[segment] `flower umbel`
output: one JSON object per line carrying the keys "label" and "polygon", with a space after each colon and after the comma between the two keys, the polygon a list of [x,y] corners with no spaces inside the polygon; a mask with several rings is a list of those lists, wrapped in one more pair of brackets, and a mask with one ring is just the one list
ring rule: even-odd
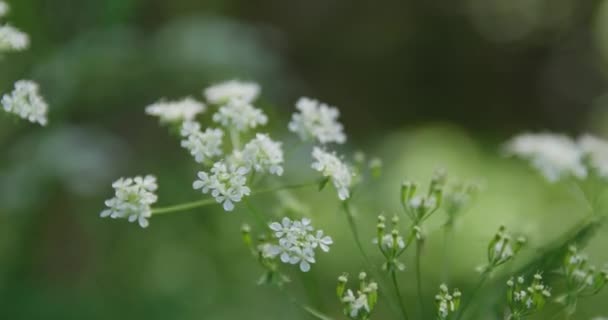
{"label": "flower umbel", "polygon": [[280,176],[283,174],[283,151],[281,147],[281,143],[273,141],[267,134],[262,134],[258,133],[255,138],[246,144],[242,152],[242,158],[248,167],[257,172],[265,173],[266,172]]}
{"label": "flower umbel", "polygon": [[247,103],[253,102],[258,96],[260,91],[260,87],[257,83],[249,82],[245,82],[234,80],[233,80],[210,86],[204,90],[204,95],[209,103],[217,105],[222,105],[233,99],[239,99]]}
{"label": "flower umbel", "polygon": [[209,173],[202,171],[198,172],[198,179],[193,182],[193,189],[200,189],[204,193],[210,193],[218,203],[222,203],[225,211],[232,211],[234,208],[234,203],[240,202],[244,196],[248,196],[251,192],[250,188],[246,186],[248,169],[244,167],[240,167],[232,164],[228,164],[222,160],[214,164]]}
{"label": "flower umbel", "polygon": [[437,318],[440,320],[446,320],[450,314],[453,314],[458,311],[460,304],[461,297],[461,293],[458,289],[454,289],[451,294],[446,284],[441,284],[439,293],[435,297],[435,302],[437,309]]}
{"label": "flower umbel", "polygon": [[144,177],[138,176],[131,178],[121,178],[113,183],[112,186],[115,190],[115,196],[105,202],[107,209],[101,212],[100,216],[103,218],[107,217],[114,218],[126,218],[129,222],[133,222],[137,221],[142,228],[146,228],[149,224],[148,218],[151,216],[151,205],[155,203],[158,199],[155,193],[158,187],[155,176],[148,175]]}
{"label": "flower umbel", "polygon": [[344,314],[351,319],[356,320],[368,320],[377,302],[378,296],[378,286],[376,282],[367,282],[367,276],[363,271],[359,275],[359,280],[360,282],[358,290],[356,290],[356,294],[350,289],[346,289],[346,285],[349,277],[345,274],[338,278],[337,290],[336,290],[338,298],[342,302]]}
{"label": "flower umbel", "polygon": [[521,276],[516,279],[512,278],[507,281],[508,290],[507,293],[507,301],[511,314],[509,319],[522,319],[539,311],[544,307],[547,299],[551,297],[550,288],[542,283],[542,275],[538,273],[533,276],[533,281],[526,287],[525,281],[524,277]]}
{"label": "flower umbel", "polygon": [[1,102],[5,111],[16,115],[33,123],[38,123],[43,126],[47,124],[47,117],[48,105],[39,93],[39,88],[37,83],[27,80],[22,80],[15,83],[13,91],[9,94],[5,94],[2,98]]}
{"label": "flower umbel", "polygon": [[12,26],[7,24],[0,26],[0,52],[23,51],[29,47],[29,37],[27,34]]}
{"label": "flower umbel", "polygon": [[514,257],[526,243],[526,239],[524,237],[520,237],[513,241],[511,233],[508,233],[505,227],[501,226],[495,236],[490,242],[488,246],[488,264],[477,269],[483,273],[490,272],[495,268],[513,259]]}
{"label": "flower umbel", "polygon": [[224,132],[220,129],[208,128],[202,133],[200,124],[196,122],[184,122],[181,129],[181,134],[185,139],[181,141],[181,146],[189,150],[192,156],[194,156],[196,162],[202,163],[217,156],[222,155],[222,149],[221,149]]}
{"label": "flower umbel", "polygon": [[213,116],[213,121],[214,121],[229,129],[233,129],[239,132],[241,132],[256,128],[261,125],[265,125],[268,121],[267,117],[261,110],[254,107],[247,101],[239,98],[229,99],[226,105],[222,106]]}
{"label": "flower umbel", "polygon": [[343,132],[343,125],[336,120],[339,116],[339,111],[335,107],[331,107],[326,104],[310,98],[302,97],[297,101],[296,106],[299,112],[293,114],[292,119],[288,126],[289,130],[296,133],[301,139],[306,140],[314,139],[323,144],[335,142],[341,144],[346,142],[346,136]]}
{"label": "flower umbel", "polygon": [[271,258],[279,257],[283,263],[294,264],[299,264],[301,272],[308,272],[315,261],[315,250],[318,248],[327,253],[333,243],[332,238],[324,234],[322,230],[315,230],[311,224],[310,220],[306,218],[299,220],[292,220],[286,217],[280,222],[274,222],[269,224],[269,228],[272,230],[273,236],[277,243],[270,243],[265,249],[264,255]]}
{"label": "flower umbel", "polygon": [[373,239],[373,243],[377,244],[379,249],[387,261],[382,265],[382,269],[392,273],[397,270],[401,271],[405,270],[405,265],[398,260],[398,259],[404,252],[409,244],[409,240],[407,243],[399,233],[398,224],[399,220],[397,216],[394,216],[392,220],[393,230],[389,233],[385,232],[386,226],[385,221],[385,217],[381,215],[378,216],[377,232],[377,236]]}
{"label": "flower umbel", "polygon": [[320,148],[314,147],[312,155],[315,160],[312,165],[312,168],[322,173],[323,176],[329,178],[338,192],[339,199],[343,201],[347,200],[350,196],[350,191],[349,189],[352,183],[353,174],[348,166],[340,160],[336,154],[327,152]]}
{"label": "flower umbel", "polygon": [[586,161],[586,164],[588,164],[591,170],[590,171],[597,174],[600,178],[608,179],[608,141],[599,138],[591,135],[585,135],[578,140],[578,143],[582,151]]}
{"label": "flower umbel", "polygon": [[178,101],[166,101],[162,100],[146,107],[146,114],[158,117],[162,123],[180,123],[186,121],[193,121],[198,114],[202,113],[206,110],[206,106],[202,103],[190,97],[187,97]]}

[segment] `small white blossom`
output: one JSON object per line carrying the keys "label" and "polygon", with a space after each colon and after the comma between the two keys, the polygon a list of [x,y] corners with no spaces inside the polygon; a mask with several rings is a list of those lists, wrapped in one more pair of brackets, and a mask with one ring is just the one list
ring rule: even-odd
{"label": "small white blossom", "polygon": [[25,33],[14,27],[7,24],[0,27],[0,52],[21,51],[26,50],[29,46],[29,36]]}
{"label": "small white blossom", "polygon": [[273,174],[280,176],[283,174],[283,169],[282,165],[284,160],[283,151],[281,147],[281,143],[273,141],[267,134],[262,134],[258,133],[255,138],[245,145],[242,154],[242,158],[248,167],[258,172],[262,172],[263,173],[267,171]]}
{"label": "small white blossom", "polygon": [[132,178],[121,178],[113,183],[112,186],[115,190],[115,196],[105,202],[107,209],[101,212],[100,216],[103,218],[108,217],[115,218],[126,218],[129,222],[133,222],[137,221],[142,228],[146,228],[149,224],[147,219],[151,217],[151,205],[155,203],[158,199],[155,193],[158,187],[155,176],[148,175],[144,177],[140,176]]}
{"label": "small white blossom", "polygon": [[314,147],[312,155],[315,160],[312,165],[312,168],[322,173],[323,176],[331,179],[336,189],[337,189],[339,198],[344,201],[350,197],[350,193],[349,189],[352,183],[353,174],[348,166],[344,163],[333,153],[327,152],[320,148]]}
{"label": "small white blossom", "polygon": [[579,139],[578,143],[584,155],[587,159],[589,161],[589,165],[596,171],[598,175],[604,178],[608,178],[608,141],[599,138],[591,135],[585,135]]}
{"label": "small white blossom", "polygon": [[203,163],[207,160],[222,155],[222,149],[221,149],[224,132],[220,129],[207,128],[203,133],[201,130],[200,124],[196,122],[184,122],[181,130],[181,134],[185,139],[181,141],[181,146],[189,150],[192,156],[194,156],[196,162]]}
{"label": "small white blossom", "polygon": [[220,105],[224,104],[233,99],[239,99],[247,103],[251,103],[256,99],[260,92],[260,87],[257,83],[249,82],[244,82],[233,80],[211,86],[204,90],[204,95],[209,103]]}
{"label": "small white blossom", "polygon": [[566,136],[562,135],[545,133],[546,134],[523,134],[515,137],[508,143],[506,148],[508,154],[518,156],[531,162],[531,165],[541,172],[549,182],[555,182],[562,178],[570,176],[578,178],[585,178],[587,175],[587,171],[582,161],[583,155],[581,149],[573,140]]}
{"label": "small white blossom", "polygon": [[264,254],[272,258],[279,257],[283,263],[294,264],[299,264],[301,272],[308,272],[315,261],[315,249],[318,248],[325,252],[329,252],[329,246],[333,244],[331,237],[324,235],[323,230],[315,230],[311,225],[311,221],[306,218],[299,221],[297,220],[293,221],[286,217],[280,222],[273,222],[268,226],[273,232],[274,238],[278,240],[278,244],[272,245],[266,249]]}
{"label": "small white blossom", "polygon": [[4,17],[8,13],[10,9],[7,3],[3,1],[0,1],[0,17]]}
{"label": "small white blossom", "polygon": [[202,171],[198,172],[198,180],[193,181],[193,189],[200,189],[205,194],[210,192],[217,202],[222,204],[225,211],[232,211],[234,208],[234,203],[241,201],[244,196],[248,196],[251,192],[250,188],[246,186],[246,175],[248,172],[248,168],[227,164],[223,161],[219,161],[214,164],[209,173]]}
{"label": "small white blossom", "polygon": [[5,94],[2,98],[1,103],[5,111],[16,115],[33,123],[38,123],[43,126],[47,124],[47,115],[48,105],[40,94],[38,85],[34,82],[27,80],[22,80],[15,83],[13,91],[9,94]]}
{"label": "small white blossom", "polygon": [[187,121],[193,121],[198,114],[205,112],[207,106],[191,97],[187,97],[178,101],[166,101],[162,100],[151,105],[146,108],[145,112],[150,115],[158,117],[162,123],[177,123]]}
{"label": "small white blossom", "polygon": [[254,107],[248,102],[245,100],[236,98],[228,101],[228,103],[220,108],[213,116],[213,121],[220,123],[223,127],[234,129],[238,131],[246,131],[250,129],[253,129],[261,125],[265,125],[268,121],[267,117],[261,110]]}
{"label": "small white blossom", "polygon": [[296,106],[299,112],[293,114],[292,119],[288,126],[289,130],[299,135],[300,138],[304,140],[315,139],[324,144],[333,142],[341,144],[346,141],[346,136],[343,132],[343,125],[337,121],[339,114],[339,110],[326,104],[310,98],[302,97],[297,101]]}
{"label": "small white blossom", "polygon": [[[394,239],[392,234],[389,233],[382,236],[381,241],[381,245],[384,250],[388,251],[392,250],[394,246],[394,242],[396,242],[396,246],[398,250],[404,249],[406,246],[405,242],[402,236],[398,235]],[[378,244],[378,238],[375,238],[371,241],[375,244]]]}

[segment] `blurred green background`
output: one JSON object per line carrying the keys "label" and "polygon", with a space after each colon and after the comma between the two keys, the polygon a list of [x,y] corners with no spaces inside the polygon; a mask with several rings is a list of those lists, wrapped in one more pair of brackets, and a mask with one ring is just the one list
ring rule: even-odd
{"label": "blurred green background", "polygon": [[[243,207],[228,215],[215,207],[153,218],[147,230],[125,222],[99,219],[104,200],[112,196],[111,182],[120,176],[153,173],[160,179],[160,206],[201,198],[190,186],[197,168],[190,157],[156,120],[143,114],[144,107],[162,97],[200,96],[203,86],[234,78],[259,81],[264,93],[258,105],[271,115],[269,130],[275,137],[290,140],[285,127],[297,98],[306,94],[339,107],[351,143],[340,151],[348,154],[360,149],[385,159],[385,177],[364,187],[357,201],[357,217],[364,240],[373,238],[376,214],[398,212],[398,187],[402,178],[426,180],[437,166],[446,168],[452,177],[478,179],[485,185],[473,209],[458,223],[451,248],[453,277],[450,284],[467,292],[475,280],[474,267],[483,263],[486,244],[501,223],[530,236],[532,249],[549,242],[584,215],[584,207],[567,187],[547,184],[526,165],[500,156],[499,143],[522,130],[555,130],[575,135],[589,130],[608,137],[608,0],[305,1],[85,0],[11,0],[10,23],[31,34],[32,46],[27,52],[4,56],[0,62],[0,92],[9,91],[13,82],[24,77],[38,81],[50,105],[50,125],[45,128],[3,119],[0,125],[0,319],[309,319],[277,290],[254,285],[262,271],[241,243],[239,228],[249,217]],[[299,192],[315,224],[334,237],[335,243],[330,254],[320,256],[311,273],[301,276],[294,272],[290,290],[296,297],[339,319],[340,307],[333,294],[336,277],[345,271],[355,275],[363,266],[332,190]],[[443,271],[440,225],[444,216],[436,215],[430,223],[428,243],[423,256],[423,271],[429,311]],[[308,150],[302,149],[288,159],[289,179],[310,180]],[[608,315],[605,293],[581,303],[576,320]],[[608,258],[605,228],[588,246],[592,262],[602,265]],[[402,282],[410,308],[416,307],[413,265],[408,252]],[[252,200],[274,214],[273,197]],[[387,304],[380,302],[376,319],[391,319]],[[488,310],[502,292],[487,293]],[[516,270],[517,262],[502,270]],[[375,252],[370,240],[366,249]]]}

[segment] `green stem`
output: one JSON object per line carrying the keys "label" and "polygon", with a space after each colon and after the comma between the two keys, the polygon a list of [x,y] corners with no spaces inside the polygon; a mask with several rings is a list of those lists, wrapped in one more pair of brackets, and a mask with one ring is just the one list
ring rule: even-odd
{"label": "green stem", "polygon": [[404,304],[404,300],[401,294],[401,290],[400,290],[396,276],[396,274],[395,270],[391,270],[391,278],[393,286],[395,290],[396,295],[398,299],[400,309],[402,316],[404,320],[408,320],[409,318],[407,314],[406,308]]}
{"label": "green stem", "polygon": [[463,305],[458,314],[456,318],[456,320],[457,320],[461,319],[470,305],[472,301],[473,301],[487,279],[489,274],[489,271],[485,271],[481,276],[481,278],[471,293],[469,297]]}
{"label": "green stem", "polygon": [[[152,214],[155,215],[164,214],[182,211],[189,210],[210,205],[218,203],[215,199],[211,198],[200,200],[166,207],[156,208],[152,210]],[[288,185],[281,186],[264,189],[259,190],[251,193],[251,196],[259,195],[283,190],[294,189],[298,189],[313,186],[315,186],[319,183],[315,182],[313,183],[308,183]]]}
{"label": "green stem", "polygon": [[422,286],[421,265],[421,250],[422,244],[419,240],[418,242],[417,240],[415,261],[416,267],[416,274],[417,288],[419,304],[420,312],[420,319],[425,319],[424,314],[424,299]]}
{"label": "green stem", "polygon": [[304,311],[316,319],[321,320],[334,320],[334,319],[311,307],[307,305],[298,302],[296,298],[289,293],[283,290],[283,288],[279,288],[282,293],[286,294],[287,297],[290,302]]}
{"label": "green stem", "polygon": [[240,137],[238,131],[237,131],[233,129],[231,130],[230,131],[230,137],[233,149],[238,150],[240,149]]}

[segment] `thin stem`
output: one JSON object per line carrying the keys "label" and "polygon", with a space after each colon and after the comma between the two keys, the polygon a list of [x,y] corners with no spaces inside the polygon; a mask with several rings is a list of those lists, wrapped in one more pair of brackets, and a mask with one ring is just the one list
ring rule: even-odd
{"label": "thin stem", "polygon": [[421,265],[421,250],[422,244],[419,240],[418,242],[417,240],[415,261],[416,267],[416,274],[417,288],[419,304],[420,312],[420,319],[425,319],[424,314],[424,299],[422,286]]}
{"label": "thin stem", "polygon": [[[218,202],[212,198],[208,198],[206,199],[200,200],[166,207],[156,208],[152,210],[152,214],[155,215],[170,213],[188,210],[215,204]],[[306,183],[300,184],[286,185],[264,189],[252,192],[251,196],[259,195],[283,190],[294,189],[298,189],[318,185],[317,181],[312,183]]]}
{"label": "thin stem", "polygon": [[450,272],[450,263],[451,259],[449,247],[450,239],[452,229],[451,225],[444,226],[443,249],[442,247],[443,253],[443,279],[444,283],[448,283],[449,282]]}
{"label": "thin stem", "polygon": [[230,131],[230,137],[233,149],[238,150],[240,149],[240,137],[238,131],[237,131],[233,129],[231,130]]}
{"label": "thin stem", "polygon": [[408,320],[409,318],[404,304],[404,300],[401,294],[401,290],[400,290],[396,276],[396,273],[393,269],[391,272],[391,278],[393,286],[395,290],[396,295],[398,299],[400,309],[402,316],[404,320]]}
{"label": "thin stem", "polygon": [[469,297],[463,305],[458,314],[456,318],[456,320],[458,320],[462,318],[466,311],[475,297],[479,292],[483,285],[487,279],[489,274],[489,271],[485,271],[482,275],[480,280],[475,287],[471,293]]}

